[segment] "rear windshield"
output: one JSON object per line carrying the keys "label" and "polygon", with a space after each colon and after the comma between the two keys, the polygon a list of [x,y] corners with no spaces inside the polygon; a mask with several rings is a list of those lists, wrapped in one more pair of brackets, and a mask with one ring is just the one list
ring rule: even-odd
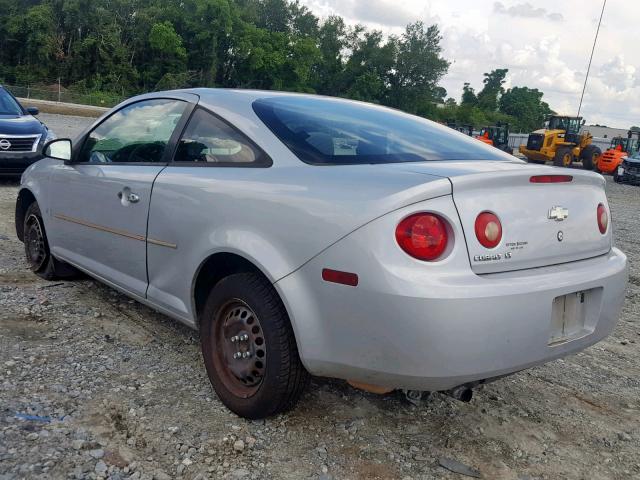
{"label": "rear windshield", "polygon": [[511,158],[497,149],[442,125],[395,110],[368,104],[332,98],[304,96],[280,96],[256,100],[253,104],[254,111],[273,133],[299,158],[306,163],[324,165],[395,163],[441,160],[507,160]]}
{"label": "rear windshield", "polygon": [[0,88],[0,115],[22,115],[23,113],[22,109],[18,103],[4,88]]}

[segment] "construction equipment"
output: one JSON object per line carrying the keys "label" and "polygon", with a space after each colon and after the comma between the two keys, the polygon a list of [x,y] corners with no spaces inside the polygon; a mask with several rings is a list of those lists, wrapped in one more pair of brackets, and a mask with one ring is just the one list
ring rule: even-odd
{"label": "construction equipment", "polygon": [[483,127],[480,131],[480,134],[475,138],[489,145],[491,145],[501,150],[511,154],[513,153],[513,149],[508,145],[509,137],[509,123],[497,123],[496,125]]}
{"label": "construction equipment", "polygon": [[626,138],[621,136],[615,137],[612,139],[610,148],[603,153],[598,162],[597,168],[601,173],[613,174],[622,162],[623,158],[628,157],[632,155],[640,150],[640,131],[636,130],[629,130]]}
{"label": "construction equipment", "polygon": [[467,124],[458,124],[454,121],[449,121],[446,123],[448,127],[465,134],[469,136],[473,136],[473,125]]}
{"label": "construction equipment", "polygon": [[527,144],[519,146],[519,152],[527,158],[530,163],[545,163],[551,161],[557,166],[568,167],[578,160],[582,161],[583,169],[593,170],[597,165],[602,152],[600,148],[592,144],[593,136],[587,131],[579,132],[584,124],[582,117],[562,116],[553,115],[549,119],[546,128],[534,131],[529,136]]}

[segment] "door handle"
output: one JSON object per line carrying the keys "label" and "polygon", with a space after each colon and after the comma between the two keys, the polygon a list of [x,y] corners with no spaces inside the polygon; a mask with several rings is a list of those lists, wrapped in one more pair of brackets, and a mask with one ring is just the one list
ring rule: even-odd
{"label": "door handle", "polygon": [[140,199],[139,195],[136,194],[132,192],[127,188],[124,189],[124,190],[117,193],[117,197],[121,200],[123,200],[129,203],[135,203],[139,202]]}

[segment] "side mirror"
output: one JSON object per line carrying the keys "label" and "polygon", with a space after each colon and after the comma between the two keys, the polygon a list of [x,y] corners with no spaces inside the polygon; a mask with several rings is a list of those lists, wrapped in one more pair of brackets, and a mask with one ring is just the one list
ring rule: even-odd
{"label": "side mirror", "polygon": [[38,108],[36,107],[27,107],[26,110],[30,115],[36,116],[40,113]]}
{"label": "side mirror", "polygon": [[43,152],[44,156],[53,159],[62,160],[66,162],[71,160],[72,148],[72,143],[70,139],[57,139],[49,142],[44,145]]}

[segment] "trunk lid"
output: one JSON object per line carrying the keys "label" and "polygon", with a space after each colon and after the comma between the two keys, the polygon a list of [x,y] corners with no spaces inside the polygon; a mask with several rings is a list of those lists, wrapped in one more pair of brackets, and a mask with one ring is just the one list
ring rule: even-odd
{"label": "trunk lid", "polygon": [[[601,175],[580,170],[531,165],[514,158],[513,161],[488,161],[430,162],[422,164],[406,164],[402,167],[413,172],[448,177],[452,184],[452,195],[462,224],[472,270],[477,274],[494,273],[554,265],[594,257],[607,253],[611,247],[611,228],[610,224],[604,235],[600,233],[597,221],[597,206],[602,202],[611,218],[604,188],[605,182]],[[497,215],[502,224],[502,240],[496,248],[489,249],[481,245],[475,234],[475,221],[478,215],[486,210]],[[570,183],[531,183],[530,178],[537,175],[569,175],[573,177]],[[549,218],[550,209],[559,207],[569,212],[563,220]]]}
{"label": "trunk lid", "polygon": [[[611,247],[610,225],[604,235],[600,233],[597,218],[597,207],[601,203],[605,206],[610,217],[602,176],[582,171],[522,166],[516,169],[449,177],[453,186],[453,196],[462,224],[468,249],[472,270],[478,274],[499,272],[540,267],[585,259],[608,253]],[[502,240],[496,248],[489,249],[480,244],[475,233],[475,220],[482,211],[489,211],[498,216],[502,225]],[[544,175],[572,175],[572,181],[565,183],[531,183],[531,176]]]}

